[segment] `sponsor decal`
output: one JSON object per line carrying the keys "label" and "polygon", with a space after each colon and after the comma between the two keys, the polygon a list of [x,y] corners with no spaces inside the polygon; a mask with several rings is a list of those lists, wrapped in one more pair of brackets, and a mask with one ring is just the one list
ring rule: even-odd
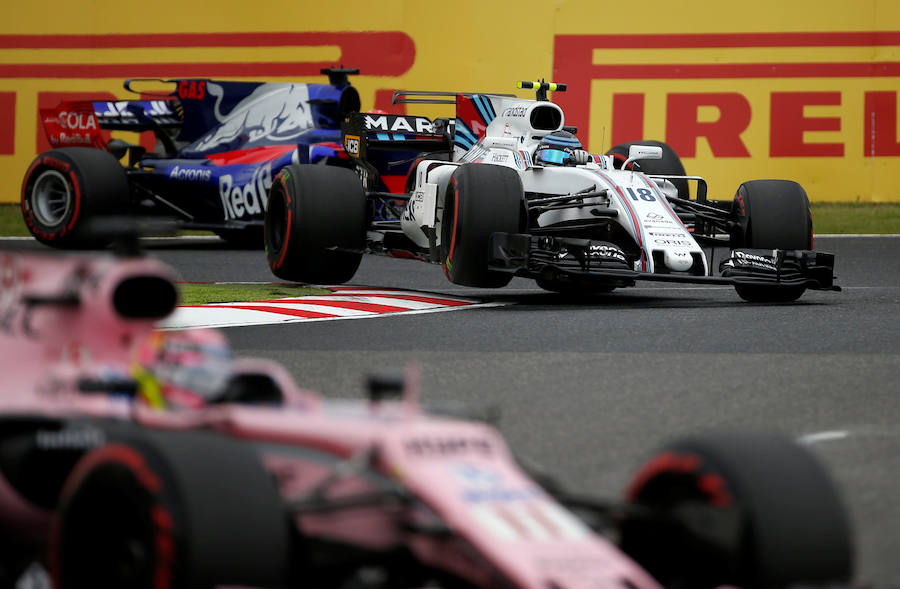
{"label": "sponsor decal", "polygon": [[777,269],[775,261],[772,257],[748,253],[738,250],[733,250],[733,259],[728,261],[733,264],[736,263],[741,265],[765,269],[765,270],[776,271]]}
{"label": "sponsor decal", "polygon": [[202,80],[181,80],[178,85],[178,95],[180,99],[188,99],[201,100],[206,97],[207,91],[206,92],[207,82]]}
{"label": "sponsor decal", "polygon": [[238,219],[242,218],[246,215],[259,215],[264,212],[267,204],[267,195],[272,183],[271,164],[267,163],[254,171],[249,182],[242,184],[236,184],[231,174],[223,174],[219,179],[219,192],[223,208],[225,220]]}
{"label": "sponsor decal", "polygon": [[658,238],[653,240],[656,245],[666,246],[689,247],[693,244],[691,241],[683,239],[668,239]]}
{"label": "sponsor decal", "polygon": [[364,122],[368,130],[379,130],[387,132],[428,133],[433,133],[433,125],[431,121],[425,117],[390,115],[374,115],[366,114],[364,117]]}
{"label": "sponsor decal", "polygon": [[69,164],[51,156],[45,156],[42,160],[43,164],[56,169],[67,174],[71,166]]}
{"label": "sponsor decal", "polygon": [[496,163],[505,163],[509,157],[509,153],[493,153],[491,158],[491,162]]}
{"label": "sponsor decal", "polygon": [[114,122],[120,124],[130,124],[137,125],[143,123],[131,109],[136,109],[145,115],[159,120],[163,123],[174,123],[178,122],[168,102],[164,100],[154,100],[152,101],[116,101],[94,102],[95,113],[105,123]]}
{"label": "sponsor decal", "polygon": [[527,107],[521,106],[516,106],[510,107],[504,109],[501,116],[508,117],[517,117],[521,118],[526,116]]}
{"label": "sponsor decal", "polygon": [[[99,129],[95,112],[79,111],[59,111],[43,119],[51,144],[55,146],[62,145],[83,145],[90,146],[94,145],[94,137]],[[48,109],[42,109],[42,114],[46,115],[52,111]]]}
{"label": "sponsor decal", "polygon": [[92,428],[84,428],[82,429],[65,429],[57,431],[51,431],[41,430],[37,431],[35,440],[37,448],[43,450],[71,450],[91,449],[105,444],[106,438],[104,434],[101,430]]}
{"label": "sponsor decal", "polygon": [[353,135],[346,135],[344,141],[344,146],[347,153],[353,156],[358,156],[360,149],[360,137]]}
{"label": "sponsor decal", "polygon": [[473,453],[483,455],[490,455],[493,449],[489,441],[485,438],[469,437],[437,437],[435,438],[415,438],[405,442],[405,448],[407,452],[418,455],[434,455],[465,454]]}
{"label": "sponsor decal", "polygon": [[597,257],[610,259],[626,263],[626,258],[624,253],[616,246],[609,244],[589,244],[588,253],[591,257]]}
{"label": "sponsor decal", "polygon": [[654,237],[665,237],[684,238],[685,234],[681,232],[649,231],[648,234]]}
{"label": "sponsor decal", "polygon": [[95,113],[80,112],[71,112],[61,111],[58,115],[57,121],[63,130],[69,130],[84,131],[91,130],[97,130],[97,124]]}
{"label": "sponsor decal", "polygon": [[179,181],[205,182],[210,180],[211,176],[211,170],[200,168],[185,168],[177,165],[172,168],[168,175],[169,179]]}
{"label": "sponsor decal", "polygon": [[205,92],[215,97],[215,102],[212,109],[215,119],[221,123],[212,132],[198,140],[192,147],[195,151],[206,151],[218,146],[240,139],[246,146],[261,140],[284,141],[293,139],[314,126],[310,107],[308,89],[305,84],[263,83],[227,113],[222,113],[222,103],[226,93],[221,85],[210,82],[205,85]]}
{"label": "sponsor decal", "polygon": [[464,501],[472,503],[521,501],[536,498],[542,496],[540,490],[533,486],[520,486],[508,483],[500,471],[484,466],[463,463],[451,465],[452,472],[464,485],[462,497]]}

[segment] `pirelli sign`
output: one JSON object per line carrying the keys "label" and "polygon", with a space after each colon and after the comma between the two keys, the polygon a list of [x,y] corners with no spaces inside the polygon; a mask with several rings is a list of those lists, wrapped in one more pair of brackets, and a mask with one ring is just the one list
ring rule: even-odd
{"label": "pirelli sign", "polygon": [[897,200],[900,193],[900,140],[898,136],[898,91],[900,87],[900,31],[840,32],[583,35],[555,35],[553,79],[567,82],[574,91],[553,97],[567,112],[567,122],[579,126],[579,135],[589,138],[591,149],[642,139],[659,139],[671,144],[684,160],[689,173],[707,176],[715,194],[735,189],[739,181],[752,178],[779,177],[801,180],[815,200]]}

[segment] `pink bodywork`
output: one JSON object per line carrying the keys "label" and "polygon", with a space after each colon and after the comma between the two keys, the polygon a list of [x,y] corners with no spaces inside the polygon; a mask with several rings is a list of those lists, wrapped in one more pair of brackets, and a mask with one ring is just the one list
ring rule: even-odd
{"label": "pink bodywork", "polygon": [[[33,416],[61,419],[74,416],[114,418],[131,421],[143,427],[166,429],[214,429],[231,437],[255,441],[285,501],[301,501],[319,489],[330,499],[396,487],[416,498],[411,504],[364,506],[328,511],[297,511],[296,523],[302,534],[378,550],[406,546],[425,564],[454,573],[481,587],[497,586],[499,578],[521,588],[660,587],[638,565],[560,505],[518,467],[500,434],[489,425],[426,414],[420,409],[414,384],[406,390],[403,402],[327,401],[297,387],[282,366],[263,360],[238,360],[236,371],[269,374],[286,394],[283,406],[211,405],[198,410],[160,411],[122,396],[78,392],[79,378],[129,369],[134,345],[152,329],[152,319],[126,320],[116,314],[111,301],[116,287],[131,276],[153,276],[172,281],[172,272],[154,260],[0,254],[0,363],[0,417]],[[0,475],[0,527],[13,530],[25,542],[45,539],[52,514],[28,503]],[[25,297],[58,297],[77,292],[80,305],[24,304]],[[437,526],[447,529],[447,534],[417,532]]]}

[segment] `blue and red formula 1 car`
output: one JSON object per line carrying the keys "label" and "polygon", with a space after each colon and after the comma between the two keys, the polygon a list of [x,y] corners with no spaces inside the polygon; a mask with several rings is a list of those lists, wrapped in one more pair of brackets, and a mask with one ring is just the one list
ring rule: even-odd
{"label": "blue and red formula 1 car", "polygon": [[[348,74],[358,74],[358,69],[330,68],[321,71],[329,76],[329,84],[237,82],[203,79],[127,80],[123,86],[132,93],[137,82],[171,83],[172,92],[138,100],[65,102],[52,109],[41,109],[41,118],[52,149],[39,155],[26,172],[22,186],[21,206],[26,226],[40,242],[62,248],[102,247],[103,239],[88,230],[87,219],[101,215],[159,215],[180,220],[182,228],[211,230],[230,242],[262,244],[262,228],[268,190],[275,175],[287,164],[350,164],[340,142],[340,122],[347,113],[360,110],[360,96],[348,80]],[[152,131],[157,138],[154,151],[116,139],[106,140],[111,130]]]}

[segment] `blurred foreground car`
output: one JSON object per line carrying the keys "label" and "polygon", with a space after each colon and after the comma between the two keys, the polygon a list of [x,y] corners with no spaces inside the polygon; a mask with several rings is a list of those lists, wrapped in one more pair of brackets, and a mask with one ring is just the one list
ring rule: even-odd
{"label": "blurred foreground car", "polygon": [[[132,93],[141,82],[171,85],[173,91],[138,100],[65,102],[52,109],[41,109],[41,119],[52,149],[39,155],[26,172],[22,186],[21,204],[25,223],[35,238],[46,244],[62,248],[82,248],[106,245],[86,229],[90,219],[99,215],[159,215],[180,220],[182,228],[211,230],[234,243],[262,246],[262,222],[271,180],[285,165],[350,163],[340,144],[339,123],[348,112],[360,110],[360,97],[347,78],[358,69],[330,68],[321,71],[329,76],[329,84],[243,82],[201,79],[127,80],[123,87]],[[153,131],[157,139],[155,152],[147,153],[145,147],[103,137],[106,130]],[[127,166],[118,162],[127,155]]]}
{"label": "blurred foreground car", "polygon": [[848,581],[852,572],[851,534],[844,505],[826,471],[807,451],[784,437],[752,434],[716,434],[689,438],[665,447],[636,472],[623,501],[606,502],[570,495],[548,478],[520,465],[494,426],[450,411],[426,408],[418,402],[417,378],[371,380],[367,400],[329,401],[299,389],[280,366],[263,360],[237,360],[220,392],[190,405],[165,396],[153,403],[135,377],[134,363],[156,320],[169,313],[178,301],[170,270],[147,258],[20,255],[0,254],[0,354],[4,374],[0,388],[0,587],[12,587],[22,571],[36,562],[46,563],[57,589],[263,587],[386,588],[443,587],[588,588],[714,587],[725,584],[747,587],[779,587]]}
{"label": "blurred foreground car", "polygon": [[[766,302],[794,301],[808,289],[839,290],[833,283],[834,255],[813,251],[813,231],[807,195],[798,183],[782,180],[755,180],[742,183],[731,201],[709,201],[705,179],[686,175],[678,156],[666,145],[654,142],[616,146],[608,155],[588,154],[565,121],[561,108],[547,100],[547,90],[565,90],[565,84],[521,81],[520,86],[537,90],[537,101],[495,94],[396,91],[396,103],[455,104],[455,119],[353,113],[343,123],[343,144],[362,182],[346,169],[288,165],[273,181],[266,218],[266,248],[270,269],[281,279],[332,285],[352,279],[363,253],[415,258],[442,265],[450,282],[478,288],[503,287],[515,276],[531,277],[546,290],[565,292],[605,292],[634,285],[637,280],[732,285],[744,300]],[[385,162],[408,162],[405,188],[384,193],[380,179]],[[702,248],[719,248],[730,253],[715,273],[712,257]],[[690,198],[689,183],[696,185],[694,198]]]}

